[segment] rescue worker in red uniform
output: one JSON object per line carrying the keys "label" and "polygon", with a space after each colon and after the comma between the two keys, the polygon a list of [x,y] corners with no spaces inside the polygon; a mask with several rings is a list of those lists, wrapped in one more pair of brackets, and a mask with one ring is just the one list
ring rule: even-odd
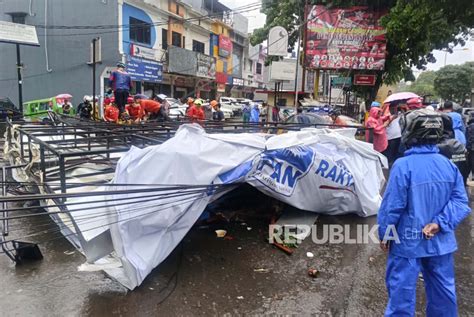
{"label": "rescue worker in red uniform", "polygon": [[125,107],[126,111],[129,115],[131,120],[136,123],[138,123],[142,120],[144,116],[144,112],[142,107],[140,103],[140,99],[136,97],[135,97],[133,102]]}
{"label": "rescue worker in red uniform", "polygon": [[186,114],[188,118],[189,118],[194,122],[198,120],[205,120],[205,116],[204,112],[202,108],[202,103],[203,103],[201,99],[198,99],[194,101],[194,105],[190,107]]}
{"label": "rescue worker in red uniform", "polygon": [[114,104],[110,103],[106,105],[104,114],[104,118],[106,120],[104,121],[117,123],[119,115],[119,110]]}
{"label": "rescue worker in red uniform", "polygon": [[170,120],[169,116],[164,106],[159,102],[154,100],[144,99],[137,99],[139,98],[135,99],[135,103],[140,105],[143,114],[142,118],[145,120],[152,119]]}

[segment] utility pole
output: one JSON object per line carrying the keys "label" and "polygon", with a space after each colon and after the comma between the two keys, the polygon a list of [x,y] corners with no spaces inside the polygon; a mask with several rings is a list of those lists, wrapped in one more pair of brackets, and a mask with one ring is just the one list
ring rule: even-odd
{"label": "utility pole", "polygon": [[23,66],[21,62],[20,47],[20,45],[16,43],[17,66],[18,86],[19,106],[19,111],[22,115],[23,111],[23,103],[22,84],[22,68]]}
{"label": "utility pole", "polygon": [[99,38],[96,38],[92,39],[92,86],[93,106],[93,119],[98,119],[94,116],[96,116],[96,42]]}
{"label": "utility pole", "polygon": [[[295,93],[294,104],[295,108],[297,108],[298,102],[298,77],[299,63],[300,49],[301,29],[301,27],[298,31],[297,47],[296,56],[296,69],[295,74],[296,72],[295,79],[295,83],[294,87]],[[301,19],[301,17],[299,20],[300,23]]]}

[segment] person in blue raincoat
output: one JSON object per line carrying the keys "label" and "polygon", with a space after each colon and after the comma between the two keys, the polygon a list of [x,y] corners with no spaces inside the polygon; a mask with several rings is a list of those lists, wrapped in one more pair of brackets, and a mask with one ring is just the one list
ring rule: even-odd
{"label": "person in blue raincoat", "polygon": [[254,123],[258,123],[259,121],[259,117],[260,113],[259,109],[258,104],[257,105],[256,103],[251,106],[250,117],[250,122]]}
{"label": "person in blue raincoat", "polygon": [[466,130],[464,124],[462,116],[458,113],[453,111],[453,103],[450,101],[446,101],[443,106],[443,112],[444,112],[451,117],[453,125],[454,132],[455,134],[455,138],[465,146],[466,146],[466,138],[465,134]]}
{"label": "person in blue raincoat", "polygon": [[378,216],[379,234],[382,249],[388,252],[386,282],[389,298],[384,316],[414,316],[416,303],[416,286],[420,270],[423,274],[427,301],[426,316],[457,316],[457,305],[456,301],[453,252],[458,250],[454,231],[459,224],[470,212],[468,201],[461,174],[453,163],[440,154],[436,144],[442,135],[443,123],[440,115],[424,109],[409,112],[401,118],[402,140],[408,147],[404,157],[398,159],[393,165]]}

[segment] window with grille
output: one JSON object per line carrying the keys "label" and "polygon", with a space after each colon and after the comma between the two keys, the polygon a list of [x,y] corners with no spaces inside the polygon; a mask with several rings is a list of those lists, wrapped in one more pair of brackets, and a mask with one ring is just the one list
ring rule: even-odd
{"label": "window with grille", "polygon": [[182,46],[181,43],[182,43],[181,40],[181,34],[173,31],[172,34],[172,45],[177,47],[181,47]]}
{"label": "window with grille", "polygon": [[193,39],[193,44],[192,49],[193,51],[203,53],[204,55],[205,48],[205,44],[201,42],[194,40]]}
{"label": "window with grille", "polygon": [[129,19],[130,28],[129,32],[130,38],[130,40],[134,42],[139,43],[150,45],[151,43],[151,27],[147,22],[131,17]]}

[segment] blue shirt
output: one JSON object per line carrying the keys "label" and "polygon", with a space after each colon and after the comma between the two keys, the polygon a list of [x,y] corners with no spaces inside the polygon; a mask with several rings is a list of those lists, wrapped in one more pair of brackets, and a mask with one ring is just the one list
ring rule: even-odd
{"label": "blue shirt", "polygon": [[[468,204],[468,200],[462,177],[455,165],[439,153],[439,149],[434,145],[415,146],[405,152],[405,157],[399,158],[393,165],[388,183],[378,215],[379,237],[382,241],[386,232],[390,233],[389,226],[394,227],[400,242],[390,241],[390,252],[395,255],[407,258],[415,258],[448,254],[457,250],[457,245],[454,231],[457,226],[471,211]],[[426,239],[422,233],[422,230],[427,223],[438,223],[441,229],[432,239]]]}
{"label": "blue shirt", "polygon": [[113,71],[110,76],[109,79],[109,84],[115,92],[115,90],[124,90],[129,91],[131,88],[132,84],[130,75],[128,73],[124,72],[117,71]]}
{"label": "blue shirt", "polygon": [[260,112],[258,108],[258,106],[253,106],[250,113],[250,122],[259,122],[259,116]]}
{"label": "blue shirt", "polygon": [[455,138],[461,143],[466,146],[465,128],[462,117],[459,113],[455,112],[449,112],[446,114],[451,117],[453,125],[453,129],[455,134]]}

